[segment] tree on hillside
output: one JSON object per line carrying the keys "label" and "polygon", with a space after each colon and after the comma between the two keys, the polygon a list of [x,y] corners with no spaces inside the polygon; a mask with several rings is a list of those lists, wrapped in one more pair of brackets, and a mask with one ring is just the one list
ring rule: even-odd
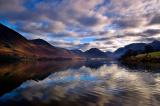
{"label": "tree on hillside", "polygon": [[145,48],[145,54],[146,52],[148,56],[148,53],[153,52],[154,52],[154,50],[152,46],[148,45],[146,45]]}
{"label": "tree on hillside", "polygon": [[132,49],[128,49],[124,55],[121,57],[124,58],[136,55],[136,54]]}

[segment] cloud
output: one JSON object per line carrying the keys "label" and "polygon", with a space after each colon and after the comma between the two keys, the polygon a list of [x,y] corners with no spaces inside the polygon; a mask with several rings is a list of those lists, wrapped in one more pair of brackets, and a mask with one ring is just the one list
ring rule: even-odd
{"label": "cloud", "polygon": [[24,10],[25,8],[23,6],[24,0],[0,0],[0,10],[1,8],[0,13],[11,11],[14,12],[19,12]]}
{"label": "cloud", "polygon": [[152,35],[160,34],[160,29],[149,29],[143,32],[143,33],[147,34],[151,36]]}
{"label": "cloud", "polygon": [[78,19],[82,25],[87,26],[93,26],[97,24],[98,20],[97,18],[93,17],[85,17],[83,16]]}
{"label": "cloud", "polygon": [[[151,38],[158,39],[159,35],[160,17],[160,0],[121,0],[121,2],[116,0],[55,0],[29,0],[31,1],[25,0],[0,0],[0,18],[1,22],[6,21],[10,24],[14,25],[17,31],[24,34],[29,38],[43,38],[46,40],[54,40],[54,38],[58,39],[58,40],[62,39],[66,37],[72,37],[72,39],[84,39],[87,37],[93,37],[96,39],[92,43],[88,41],[87,43],[82,42],[78,45],[70,44],[68,47],[69,49],[74,48],[81,48],[85,50],[95,46],[96,47],[102,50],[109,50],[113,47],[112,51],[122,46],[135,42],[143,42],[147,39]],[[57,44],[66,47],[63,43],[62,44]],[[99,45],[96,43],[99,42]],[[67,42],[67,40],[64,41]]]}
{"label": "cloud", "polygon": [[53,40],[49,41],[49,43],[55,46],[57,46],[63,48],[67,48],[72,50],[73,49],[80,49],[79,46],[80,45],[81,45],[79,40],[77,40],[73,42],[68,42],[64,40],[59,40],[61,39],[57,40]]}
{"label": "cloud", "polygon": [[18,29],[19,30],[25,32],[32,33],[36,33],[34,34],[39,33],[56,33],[61,32],[65,29],[65,25],[61,22],[55,21],[31,21],[33,22],[29,21],[19,21],[18,23],[17,21]]}
{"label": "cloud", "polygon": [[[142,26],[146,24],[146,20],[144,18],[139,18],[137,17],[137,18],[131,18],[131,17],[123,18],[123,19],[116,19],[112,21],[112,24],[114,24],[117,25],[118,28],[135,28],[136,27]],[[137,18],[138,18],[138,19]]]}
{"label": "cloud", "polygon": [[156,14],[151,20],[149,24],[160,24],[160,14]]}

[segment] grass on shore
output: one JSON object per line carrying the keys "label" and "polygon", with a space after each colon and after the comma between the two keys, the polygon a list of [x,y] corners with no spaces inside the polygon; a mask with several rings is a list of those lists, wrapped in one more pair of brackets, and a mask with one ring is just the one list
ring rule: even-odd
{"label": "grass on shore", "polygon": [[153,53],[148,53],[147,55],[147,53],[138,55],[135,57],[140,58],[146,57],[151,58],[160,58],[160,52],[151,52]]}
{"label": "grass on shore", "polygon": [[127,57],[122,59],[123,61],[134,62],[160,62],[160,52],[153,52],[151,53],[139,54],[139,55]]}

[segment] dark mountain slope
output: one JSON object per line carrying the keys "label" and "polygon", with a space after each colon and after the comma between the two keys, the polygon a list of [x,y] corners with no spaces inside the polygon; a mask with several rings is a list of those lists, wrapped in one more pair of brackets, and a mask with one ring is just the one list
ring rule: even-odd
{"label": "dark mountain slope", "polygon": [[149,44],[150,45],[151,45],[155,51],[160,51],[160,41],[156,40]]}
{"label": "dark mountain slope", "polygon": [[130,44],[124,47],[117,49],[114,53],[115,57],[119,58],[125,55],[129,55],[127,54],[132,52],[134,54],[140,54],[149,52],[160,51],[160,41],[154,40],[156,41],[154,41],[151,43],[145,44],[147,43],[136,43]]}
{"label": "dark mountain slope", "polygon": [[77,58],[81,58],[79,57],[78,57],[68,50],[61,48],[55,47],[51,45],[47,42],[43,40],[39,39],[33,40],[28,40],[21,35],[15,31],[1,24],[0,25],[0,55],[21,57],[24,58],[53,58],[51,59],[60,58],[71,58],[69,59]]}
{"label": "dark mountain slope", "polygon": [[51,45],[51,44],[46,41],[42,39],[32,39],[34,40],[30,40],[30,42],[36,45],[43,46],[45,46],[55,48],[55,47]]}
{"label": "dark mountain slope", "polygon": [[100,50],[96,48],[91,48],[91,49],[84,52],[87,57],[101,58],[105,58],[107,55],[103,52]]}

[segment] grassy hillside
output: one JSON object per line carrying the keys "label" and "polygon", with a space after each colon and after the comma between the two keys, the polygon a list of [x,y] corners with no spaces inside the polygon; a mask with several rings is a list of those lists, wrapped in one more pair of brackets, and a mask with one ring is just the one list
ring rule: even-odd
{"label": "grassy hillside", "polygon": [[141,54],[136,56],[136,57],[141,58],[148,56],[146,57],[149,58],[160,58],[160,51],[158,52],[154,52],[146,54]]}
{"label": "grassy hillside", "polygon": [[149,53],[141,54],[134,56],[127,57],[122,59],[123,61],[132,62],[160,62],[160,50],[159,52],[155,52]]}

